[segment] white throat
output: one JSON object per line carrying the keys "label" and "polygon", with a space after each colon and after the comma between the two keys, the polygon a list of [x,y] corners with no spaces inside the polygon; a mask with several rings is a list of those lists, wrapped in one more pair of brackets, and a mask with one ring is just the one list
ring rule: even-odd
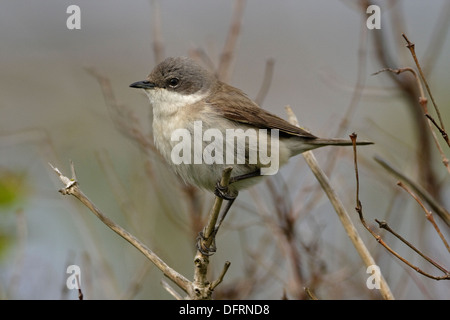
{"label": "white throat", "polygon": [[153,133],[155,144],[161,153],[168,162],[172,163],[170,156],[174,143],[171,139],[172,133],[175,130],[186,127],[189,123],[189,116],[192,116],[189,106],[193,105],[206,97],[208,92],[197,93],[189,95],[183,95],[179,93],[160,88],[157,88],[149,90],[145,90],[153,109]]}
{"label": "white throat", "polygon": [[207,96],[207,92],[196,93],[189,95],[184,95],[177,92],[171,91],[161,88],[154,88],[156,89],[145,90],[148,97],[153,108],[153,114],[154,118],[163,118],[172,116],[180,110],[180,109],[196,103],[198,102]]}

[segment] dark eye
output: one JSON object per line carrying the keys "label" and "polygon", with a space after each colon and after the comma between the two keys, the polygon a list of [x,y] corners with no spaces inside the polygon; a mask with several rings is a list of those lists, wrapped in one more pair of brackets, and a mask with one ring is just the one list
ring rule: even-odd
{"label": "dark eye", "polygon": [[168,81],[168,85],[172,88],[176,88],[179,84],[180,80],[177,78],[170,78]]}

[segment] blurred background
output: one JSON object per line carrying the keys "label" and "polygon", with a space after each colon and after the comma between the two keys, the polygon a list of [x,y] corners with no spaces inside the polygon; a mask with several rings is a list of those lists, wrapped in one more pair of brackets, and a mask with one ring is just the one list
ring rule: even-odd
{"label": "blurred background", "polygon": [[[220,77],[255,98],[259,97],[262,107],[286,119],[285,106],[289,104],[303,126],[319,137],[346,137],[355,131],[360,139],[373,140],[375,145],[358,149],[361,199],[366,221],[393,249],[426,272],[436,276],[444,275],[391,235],[378,228],[373,219],[386,220],[390,226],[442,266],[450,268],[449,252],[415,201],[396,185],[397,179],[373,159],[379,156],[423,188],[444,208],[449,208],[450,178],[420,110],[416,88],[411,74],[397,76],[389,73],[372,74],[384,68],[416,67],[401,33],[415,43],[418,59],[422,64],[445,125],[449,126],[450,43],[448,37],[450,6],[448,1],[380,1],[381,30],[367,29],[367,1],[273,1],[267,0],[227,1],[75,1],[3,1],[0,5],[0,191],[0,299],[77,299],[77,290],[67,290],[67,266],[78,265],[81,271],[81,283],[85,299],[173,299],[160,283],[164,276],[142,254],[109,229],[74,198],[57,193],[62,186],[48,162],[70,176],[70,159],[74,162],[81,189],[105,214],[143,241],[174,269],[192,280],[195,237],[202,227],[214,196],[182,185],[145,141],[151,141],[151,111],[146,97],[139,90],[128,88],[131,83],[145,78],[161,57],[191,55],[217,71],[224,61],[224,49],[231,49],[230,64]],[[367,270],[353,247],[328,200],[300,155],[268,181],[241,193],[217,239],[218,252],[211,258],[210,280],[216,279],[227,259],[232,265],[215,294],[215,298],[248,299],[307,298],[302,288],[309,287],[319,299],[382,299],[378,291],[366,288]],[[450,283],[422,276],[392,256],[362,227],[355,209],[355,180],[352,148],[323,148],[315,152],[397,299],[450,299]],[[81,11],[81,30],[68,30],[68,5],[78,5]],[[449,226],[433,213],[444,237],[449,238]],[[449,150],[439,132],[435,131],[446,157],[450,156]],[[269,90],[261,89],[266,78]],[[430,101],[429,112],[436,117]]]}

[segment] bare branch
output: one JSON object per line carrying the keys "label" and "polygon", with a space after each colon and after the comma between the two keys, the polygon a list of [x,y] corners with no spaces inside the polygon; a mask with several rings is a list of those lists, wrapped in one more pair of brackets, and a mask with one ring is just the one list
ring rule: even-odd
{"label": "bare branch", "polygon": [[182,296],[177,293],[163,278],[161,281],[161,284],[166,291],[168,291],[175,299],[180,300],[184,300]]}
{"label": "bare branch", "polygon": [[[449,146],[450,146],[448,135],[443,127],[441,128],[432,117],[428,112],[427,104],[428,100],[425,96],[424,90],[423,89],[422,84],[415,70],[409,67],[404,67],[406,68],[402,68],[396,69],[386,68],[372,74],[375,75],[385,71],[389,71],[398,75],[399,74],[405,72],[410,72],[414,75],[420,94],[418,101],[422,108],[425,116],[429,121],[427,121],[429,126],[430,131],[440,154],[443,162],[450,174],[449,162],[444,153],[442,149],[432,128],[431,124],[433,124],[439,131]],[[425,83],[427,87],[427,90],[429,90],[428,85]],[[440,114],[438,114],[438,115],[440,119]]]}
{"label": "bare branch", "polygon": [[[405,40],[407,43],[407,47],[410,51],[416,65],[419,71],[419,73],[424,83],[428,93],[431,99],[440,123],[441,132],[445,132],[444,123],[443,123],[439,109],[435,101],[425,77],[417,57],[415,51],[415,44],[410,42],[409,40],[404,33],[402,35]],[[450,141],[447,134],[445,133],[444,138],[449,146],[450,146]]]}
{"label": "bare branch", "polygon": [[[440,270],[447,274],[441,277],[434,276],[427,273],[411,263],[400,255],[394,250],[384,242],[380,235],[377,234],[369,227],[364,218],[363,213],[361,201],[359,199],[359,177],[357,164],[356,141],[356,134],[353,134],[349,137],[352,139],[354,152],[355,173],[357,184],[356,204],[356,208],[355,208],[359,215],[361,223],[378,242],[393,255],[416,271],[421,274],[427,277],[437,280],[450,279],[450,274],[443,268],[439,267]],[[379,225],[379,227],[387,230],[393,234],[399,239],[423,257],[430,262],[431,259],[426,258],[424,255],[407,241],[396,233],[390,228],[386,222],[375,219],[375,220]],[[431,263],[435,266],[437,264]]]}
{"label": "bare branch", "polygon": [[271,58],[267,60],[263,79],[260,89],[254,101],[260,106],[262,105],[265,98],[267,94],[272,80],[274,68],[274,64],[275,62],[273,58]]}
{"label": "bare branch", "polygon": [[211,290],[214,290],[223,280],[223,279],[231,264],[229,261],[226,261],[224,265],[224,267],[222,271],[217,280],[214,281],[211,285]]}
{"label": "bare branch", "polygon": [[313,293],[311,289],[307,287],[304,288],[304,289],[307,295],[310,300],[318,300],[317,296]]}
{"label": "bare branch", "polygon": [[423,210],[427,219],[431,223],[441,239],[448,251],[450,252],[450,246],[441,232],[440,229],[436,223],[433,216],[431,211],[427,210],[427,209],[419,197],[412,192],[405,184],[400,181],[396,184],[402,188],[416,200]]}
{"label": "bare branch", "polygon": [[188,294],[192,293],[190,281],[170,267],[151,250],[135,237],[103,214],[87,197],[80,189],[74,173],[74,167],[72,162],[71,166],[72,172],[72,178],[70,179],[62,174],[58,169],[50,165],[65,186],[65,187],[59,191],[64,195],[72,195],[80,201],[89,209],[105,224],[111,229],[131,244],[147,257],[154,264],[170,279]]}
{"label": "bare branch", "polygon": [[[223,201],[222,197],[216,196],[215,201],[210,211],[207,224],[202,232],[202,236],[198,238],[198,248],[203,248],[198,250],[194,259],[195,268],[194,272],[193,289],[196,299],[211,299],[212,290],[223,280],[219,278],[212,285],[207,278],[207,272],[209,264],[209,255],[205,252],[214,252],[215,248],[211,249],[210,247],[214,245],[217,232],[220,226],[217,222]],[[228,167],[223,170],[220,185],[225,188],[228,187],[231,175],[232,167]],[[225,268],[224,267],[223,276],[230,265],[228,261]]]}
{"label": "bare branch", "polygon": [[391,174],[398,179],[402,180],[416,192],[418,193],[421,198],[425,200],[428,204],[439,216],[449,227],[450,225],[450,213],[435,200],[426,190],[393,167],[384,160],[379,157],[374,157],[375,161],[378,163]]}
{"label": "bare branch", "polygon": [[233,54],[235,50],[238,38],[240,33],[245,5],[245,0],[235,0],[234,10],[232,20],[226,41],[221,55],[217,73],[219,79],[225,82],[228,82],[230,74],[231,69],[231,65],[233,58]]}
{"label": "bare branch", "polygon": [[[434,276],[430,274],[425,272],[402,257],[385,243],[379,235],[377,241],[385,247],[390,252],[399,259],[417,272],[429,278],[437,280],[450,280],[450,276],[449,272],[444,269],[442,270],[439,265],[439,269],[447,274],[443,276]],[[379,227],[385,229],[391,233],[415,251],[419,253],[420,255],[424,257],[418,250],[403,238],[391,229],[385,221],[380,221],[376,219],[375,220],[379,225]]]}
{"label": "bare branch", "polygon": [[[332,187],[328,178],[321,169],[312,151],[303,152],[302,154],[305,160],[326,194],[334,208],[346,232],[353,244],[356,250],[364,262],[366,266],[376,265],[375,261],[368,250],[358,233],[336,192]],[[393,295],[386,281],[382,275],[380,281],[381,288],[380,292],[384,299],[394,299]],[[289,121],[295,125],[299,125],[295,115],[290,108],[286,108],[289,116]]]}
{"label": "bare branch", "polygon": [[101,74],[94,68],[86,68],[86,71],[95,78],[98,82],[102,91],[106,105],[113,122],[119,130],[121,132],[127,137],[138,143],[139,147],[145,152],[155,154],[160,157],[162,157],[154,145],[151,137],[144,135],[138,119],[134,113],[130,109],[123,105],[118,103],[113,90],[109,79]]}
{"label": "bare branch", "polygon": [[164,59],[165,55],[164,50],[164,42],[162,36],[161,20],[161,16],[160,3],[156,0],[152,0],[151,4],[152,8],[152,13],[153,13],[152,17],[153,21],[152,31],[153,41],[153,48],[155,63],[156,64],[160,63]]}

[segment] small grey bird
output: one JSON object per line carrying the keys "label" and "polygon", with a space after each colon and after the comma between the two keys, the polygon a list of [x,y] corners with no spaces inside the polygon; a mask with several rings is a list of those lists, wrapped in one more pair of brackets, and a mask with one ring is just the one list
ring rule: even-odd
{"label": "small grey bird", "polygon": [[[155,67],[146,80],[133,83],[130,87],[143,89],[147,95],[153,108],[153,132],[155,145],[165,159],[178,175],[186,182],[211,191],[215,190],[217,181],[221,178],[223,169],[228,166],[233,166],[232,181],[228,189],[232,194],[259,181],[259,171],[263,166],[259,161],[252,163],[246,162],[242,164],[221,162],[209,164],[205,163],[173,163],[172,151],[179,142],[173,140],[173,132],[178,129],[185,129],[193,135],[195,122],[201,122],[203,131],[210,129],[217,129],[226,136],[226,129],[242,129],[244,132],[249,129],[279,130],[279,139],[278,164],[283,165],[291,157],[306,151],[329,145],[345,146],[352,145],[351,140],[318,138],[312,134],[261,108],[240,90],[216,79],[214,75],[191,59],[184,57],[176,58],[168,58]],[[363,145],[372,144],[372,142],[360,141],[356,144]],[[202,150],[208,145],[208,141],[204,141]],[[224,143],[232,143],[235,141],[225,141]],[[195,142],[189,141],[191,147]],[[268,136],[272,131],[267,131]],[[243,176],[247,178],[238,178]]]}
{"label": "small grey bird", "polygon": [[[242,91],[218,80],[214,75],[191,59],[184,57],[166,59],[155,67],[146,80],[133,83],[130,87],[144,89],[153,108],[153,132],[155,145],[167,162],[185,182],[213,192],[229,201],[228,210],[239,190],[259,182],[262,177],[262,171],[271,165],[263,161],[261,149],[270,150],[270,159],[280,166],[287,163],[288,159],[303,152],[328,145],[345,146],[352,145],[351,140],[335,139],[322,139],[261,108]],[[232,175],[228,190],[221,190],[217,183],[220,179],[224,168],[233,166]],[[235,140],[245,141],[241,146],[241,150],[236,149]],[[358,145],[366,145],[372,142],[358,141]],[[189,161],[180,161],[180,150],[184,150],[182,159]],[[235,134],[229,140],[226,135],[231,132]],[[228,150],[232,150],[227,157],[223,156]],[[195,131],[200,128],[204,136]],[[253,131],[257,136],[250,136]],[[272,173],[278,171],[276,166]],[[252,158],[251,153],[258,155]],[[202,139],[198,145],[198,138]],[[209,155],[211,159],[205,159]]]}

